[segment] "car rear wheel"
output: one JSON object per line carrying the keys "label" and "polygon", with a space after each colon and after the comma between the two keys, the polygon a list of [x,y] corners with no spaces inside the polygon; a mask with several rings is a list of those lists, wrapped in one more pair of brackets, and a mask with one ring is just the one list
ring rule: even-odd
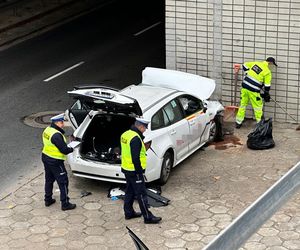
{"label": "car rear wheel", "polygon": [[224,118],[220,115],[216,115],[213,121],[212,122],[210,130],[209,140],[210,142],[217,141],[222,141],[224,139],[223,136],[223,127],[222,118]]}
{"label": "car rear wheel", "polygon": [[163,163],[162,163],[160,179],[159,178],[159,183],[162,185],[166,184],[168,179],[170,175],[171,170],[173,165],[173,154],[170,152],[166,152],[163,158]]}

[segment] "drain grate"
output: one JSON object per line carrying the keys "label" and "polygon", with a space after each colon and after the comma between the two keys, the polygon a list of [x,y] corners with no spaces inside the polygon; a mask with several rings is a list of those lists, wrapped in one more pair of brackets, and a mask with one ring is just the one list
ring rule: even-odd
{"label": "drain grate", "polygon": [[44,111],[46,112],[41,112],[27,116],[22,119],[24,123],[25,124],[31,127],[38,128],[45,128],[51,124],[51,122],[50,118],[54,116],[62,113],[62,111]]}

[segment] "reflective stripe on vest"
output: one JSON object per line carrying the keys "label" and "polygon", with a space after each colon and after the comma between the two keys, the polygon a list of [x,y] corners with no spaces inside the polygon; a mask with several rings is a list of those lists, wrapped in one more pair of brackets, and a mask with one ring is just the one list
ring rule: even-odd
{"label": "reflective stripe on vest", "polygon": [[271,72],[268,66],[268,62],[264,61],[260,62],[248,62],[243,65],[243,68],[247,70],[247,74],[244,79],[243,82],[242,86],[245,88],[255,92],[260,92],[260,89],[264,86],[262,85],[269,86],[270,87],[272,75],[271,77]]}
{"label": "reflective stripe on vest", "polygon": [[141,140],[142,146],[140,153],[140,160],[142,168],[143,169],[147,168],[146,167],[146,149],[144,144],[141,138],[138,133],[132,130],[128,130],[121,135],[121,165],[124,170],[131,171],[135,171],[135,168],[133,163],[132,160],[131,150],[130,143],[133,138],[137,136]]}
{"label": "reflective stripe on vest", "polygon": [[51,141],[52,136],[56,133],[60,133],[62,136],[65,142],[66,142],[66,139],[64,135],[59,131],[54,128],[50,127],[47,127],[44,131],[42,135],[43,141],[44,146],[42,152],[46,155],[52,158],[63,160],[66,160],[66,155],[60,152],[59,150]]}

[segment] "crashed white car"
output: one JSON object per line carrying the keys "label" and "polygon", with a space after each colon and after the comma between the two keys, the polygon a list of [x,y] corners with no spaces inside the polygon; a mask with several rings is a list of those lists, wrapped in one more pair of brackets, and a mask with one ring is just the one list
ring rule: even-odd
{"label": "crashed white car", "polygon": [[173,168],[190,155],[209,141],[222,136],[222,119],[224,107],[217,101],[209,100],[215,88],[215,81],[201,76],[178,71],[147,67],[142,72],[142,83],[129,86],[121,90],[112,89],[108,87],[80,87],[68,92],[72,96],[77,100],[70,109],[65,112],[67,116],[75,129],[73,136],[75,140],[81,141],[80,146],[76,147],[73,153],[68,155],[68,161],[74,175],[82,177],[112,182],[125,183],[125,178],[121,170],[120,135],[134,123],[136,117],[141,116],[151,121],[145,133],[144,142],[151,142],[151,146],[147,153],[147,168],[145,173],[148,183],[157,180],[162,184],[166,183]]}

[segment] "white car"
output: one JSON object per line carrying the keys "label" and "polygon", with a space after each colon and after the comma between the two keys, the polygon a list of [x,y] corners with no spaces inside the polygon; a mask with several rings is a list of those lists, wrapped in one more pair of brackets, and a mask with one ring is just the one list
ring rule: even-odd
{"label": "white car", "polygon": [[131,85],[121,90],[112,89],[107,87],[81,87],[67,92],[77,100],[70,109],[65,112],[75,130],[72,138],[81,142],[80,146],[76,147],[73,153],[68,155],[68,161],[74,175],[82,177],[112,182],[125,183],[125,177],[121,171],[120,150],[120,137],[123,132],[129,129],[134,122],[136,117],[142,117],[151,121],[145,133],[144,142],[151,142],[151,146],[147,152],[147,166],[145,174],[148,182],[158,180],[161,184],[165,184],[169,177],[171,169],[209,141],[222,136],[222,118],[224,108],[220,102],[208,100],[215,88],[214,80],[196,75],[178,71],[147,67],[143,71],[141,84]]}

